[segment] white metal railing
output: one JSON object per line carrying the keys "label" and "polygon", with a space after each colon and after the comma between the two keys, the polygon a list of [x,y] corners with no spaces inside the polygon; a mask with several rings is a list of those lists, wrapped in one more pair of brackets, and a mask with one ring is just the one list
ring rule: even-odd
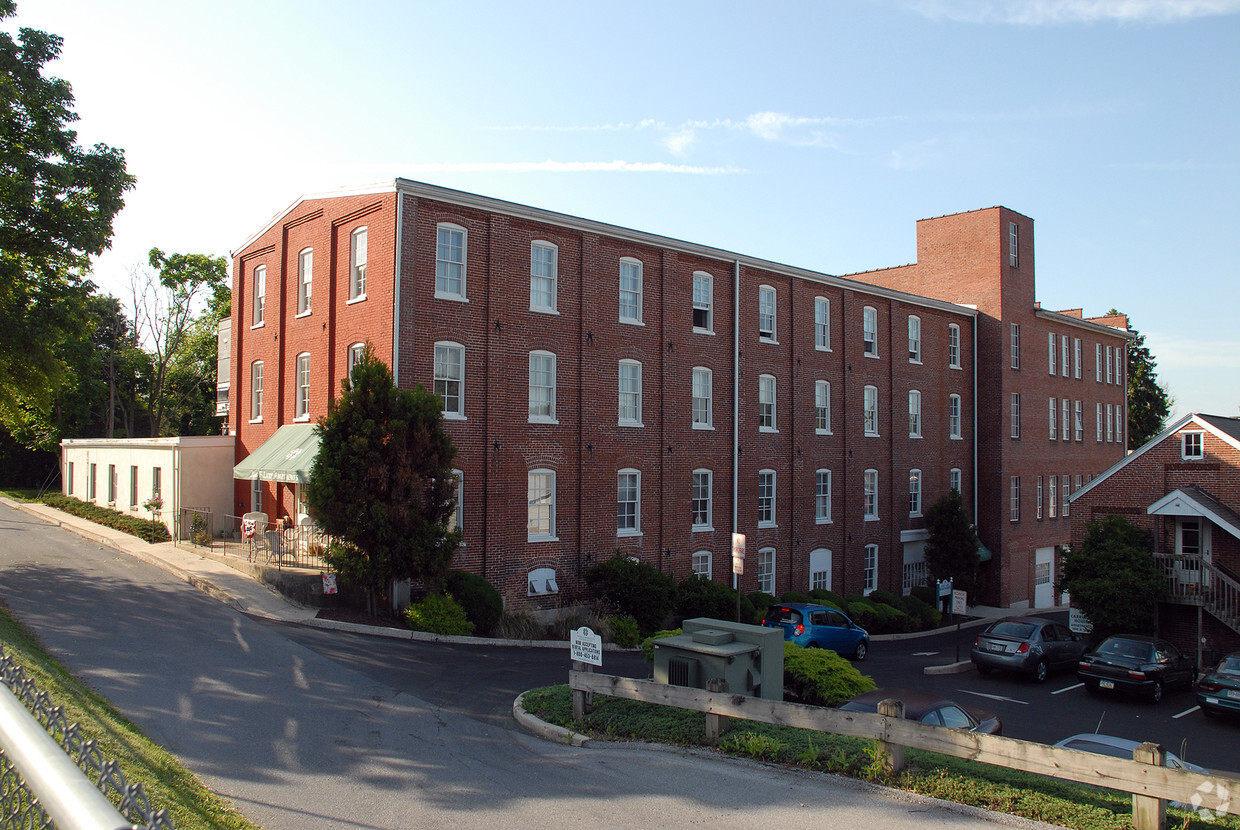
{"label": "white metal railing", "polygon": [[1235,631],[1240,632],[1240,581],[1201,555],[1179,555],[1167,553],[1153,553],[1154,558],[1164,575],[1169,600],[1183,604],[1198,605]]}

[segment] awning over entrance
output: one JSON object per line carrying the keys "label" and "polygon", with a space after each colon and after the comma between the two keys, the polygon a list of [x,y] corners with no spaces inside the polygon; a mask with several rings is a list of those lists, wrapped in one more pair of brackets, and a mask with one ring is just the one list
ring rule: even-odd
{"label": "awning over entrance", "polygon": [[1147,508],[1147,514],[1163,516],[1198,517],[1206,518],[1236,538],[1240,538],[1240,516],[1212,495],[1195,486],[1186,486],[1170,493],[1156,501]]}
{"label": "awning over entrance", "polygon": [[258,480],[300,484],[308,483],[309,474],[319,447],[319,441],[314,424],[292,424],[279,427],[275,433],[245,459],[234,467],[234,479]]}

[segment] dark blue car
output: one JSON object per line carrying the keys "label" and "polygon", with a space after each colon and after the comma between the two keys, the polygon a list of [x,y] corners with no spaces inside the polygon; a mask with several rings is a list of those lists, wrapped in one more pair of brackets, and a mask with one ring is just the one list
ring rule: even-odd
{"label": "dark blue car", "polygon": [[764,627],[783,627],[784,639],[806,648],[826,648],[857,661],[864,660],[868,651],[869,639],[868,633],[835,607],[806,603],[779,603],[771,606],[762,622]]}

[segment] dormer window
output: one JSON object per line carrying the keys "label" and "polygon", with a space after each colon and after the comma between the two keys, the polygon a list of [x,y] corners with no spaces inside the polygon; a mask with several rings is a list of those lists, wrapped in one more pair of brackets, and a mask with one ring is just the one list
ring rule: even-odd
{"label": "dormer window", "polygon": [[1182,443],[1182,458],[1185,460],[1199,460],[1204,458],[1203,443],[1204,432],[1185,432],[1181,433]]}

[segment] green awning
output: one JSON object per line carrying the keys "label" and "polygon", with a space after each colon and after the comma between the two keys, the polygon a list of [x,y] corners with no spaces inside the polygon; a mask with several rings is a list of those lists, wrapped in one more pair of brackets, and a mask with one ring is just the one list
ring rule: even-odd
{"label": "green awning", "polygon": [[291,483],[308,483],[309,474],[319,447],[319,441],[314,424],[292,424],[279,427],[275,433],[246,458],[234,467],[234,479],[257,480]]}
{"label": "green awning", "polygon": [[991,560],[992,556],[992,552],[979,540],[977,548],[978,556],[980,562],[986,562]]}

